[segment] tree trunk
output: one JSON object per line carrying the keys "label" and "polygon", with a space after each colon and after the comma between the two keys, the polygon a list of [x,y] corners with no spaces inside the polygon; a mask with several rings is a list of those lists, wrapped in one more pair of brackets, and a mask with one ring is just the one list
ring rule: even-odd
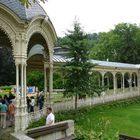
{"label": "tree trunk", "polygon": [[77,94],[76,92],[75,99],[75,110],[77,110]]}

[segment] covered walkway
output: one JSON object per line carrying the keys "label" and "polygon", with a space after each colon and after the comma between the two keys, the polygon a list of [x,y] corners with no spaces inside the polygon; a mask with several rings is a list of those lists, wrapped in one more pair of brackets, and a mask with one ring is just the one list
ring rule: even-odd
{"label": "covered walkway", "polygon": [[[92,69],[91,74],[94,74],[97,78],[97,82],[99,85],[100,86],[104,86],[108,89],[106,89],[106,93],[108,93],[111,91],[112,94],[123,93],[130,91],[130,92],[135,91],[137,91],[139,94],[140,82],[140,65],[131,64],[123,63],[112,62],[95,60],[90,60],[93,65],[95,65],[96,66]],[[70,61],[64,57],[63,56],[62,54],[57,52],[57,54],[54,53],[53,59],[54,63],[54,69],[57,69],[61,63],[66,63],[66,61]],[[61,53],[61,49],[60,47],[60,51]],[[58,52],[58,49],[57,50]]]}

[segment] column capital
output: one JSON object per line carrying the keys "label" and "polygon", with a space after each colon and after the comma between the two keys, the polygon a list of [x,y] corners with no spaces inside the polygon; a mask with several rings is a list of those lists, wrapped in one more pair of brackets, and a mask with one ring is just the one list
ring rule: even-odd
{"label": "column capital", "polygon": [[18,35],[16,35],[15,40],[15,42],[20,42],[20,36]]}
{"label": "column capital", "polygon": [[49,64],[48,61],[44,61],[44,66],[45,70],[47,68],[49,68]]}
{"label": "column capital", "polygon": [[52,69],[53,69],[53,62],[50,62],[49,64],[49,68]]}
{"label": "column capital", "polygon": [[101,75],[104,76],[106,72],[104,71],[100,71]]}
{"label": "column capital", "polygon": [[122,76],[126,75],[125,74],[125,72],[121,72]]}
{"label": "column capital", "polygon": [[26,56],[16,55],[15,57],[14,55],[15,65],[27,65],[27,60]]}
{"label": "column capital", "polygon": [[113,76],[115,77],[117,72],[112,72]]}

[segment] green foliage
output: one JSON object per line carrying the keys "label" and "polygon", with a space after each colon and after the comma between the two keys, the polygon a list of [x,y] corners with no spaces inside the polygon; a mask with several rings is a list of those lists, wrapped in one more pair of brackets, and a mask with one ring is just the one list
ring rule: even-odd
{"label": "green foliage", "polygon": [[82,30],[79,23],[76,20],[74,23],[73,29],[74,27],[73,31],[68,31],[65,38],[62,40],[58,41],[58,43],[59,45],[68,49],[68,54],[67,52],[66,57],[71,61],[68,61],[64,67],[66,71],[65,79],[66,79],[64,87],[65,89],[64,95],[69,96],[75,96],[75,108],[77,108],[77,96],[81,94],[88,94],[89,88],[89,73],[91,70],[91,69],[93,66],[89,61],[90,47],[88,43],[87,36]]}
{"label": "green foliage", "polygon": [[45,117],[42,117],[39,121],[38,120],[36,124],[36,122],[30,123],[27,129],[33,128],[45,125]]}
{"label": "green foliage", "polygon": [[7,85],[11,85],[15,84],[16,76],[15,66],[12,54],[12,49],[7,47],[1,47],[0,50],[0,86]]}
{"label": "green foliage", "polygon": [[64,87],[63,83],[64,85],[64,81],[63,70],[59,69],[58,69],[54,71],[53,76],[53,88],[56,89],[63,89]]}
{"label": "green foliage", "polygon": [[140,60],[139,54],[140,52],[139,45],[140,47],[140,36],[139,38],[140,33],[140,29],[136,24],[122,23],[121,23],[117,25],[116,24],[115,29],[114,29],[106,33],[100,33],[99,36],[98,41],[93,49],[91,53],[91,57],[95,59],[102,60],[106,60],[119,62],[128,63],[138,64]]}
{"label": "green foliage", "polygon": [[110,127],[110,121],[108,120],[104,120],[106,119],[103,118],[99,119],[95,130],[93,130],[93,126],[90,126],[95,124],[92,124],[94,123],[89,122],[86,124],[90,124],[89,128],[91,128],[88,131],[83,128],[84,127],[76,126],[77,127],[75,132],[78,140],[118,140],[119,133],[117,131],[113,136],[109,136],[108,134],[108,130],[109,132],[111,128]]}
{"label": "green foliage", "polygon": [[0,89],[3,90],[10,90],[14,87],[10,86],[0,86]]}
{"label": "green foliage", "polygon": [[[121,133],[125,133],[130,136],[140,136],[139,133],[139,118],[140,114],[138,111],[140,102],[140,98],[135,98],[131,99],[128,99],[114,102],[105,104],[103,105],[99,105],[92,107],[85,107],[75,110],[64,111],[56,113],[55,114],[56,122],[62,121],[70,119],[74,120],[75,124],[75,133],[77,137],[78,140],[118,140],[118,134]],[[29,128],[41,126],[45,124],[45,118],[43,118],[38,122],[32,123]],[[122,122],[124,123],[120,123],[120,121]],[[136,133],[136,129],[138,130]]]}
{"label": "green foliage", "polygon": [[27,76],[27,85],[30,86],[37,86],[38,87],[40,91],[44,89],[44,74],[42,72],[38,71],[31,71],[33,72],[29,72]]}
{"label": "green foliage", "polygon": [[[27,85],[30,86],[36,86],[38,87],[40,91],[44,89],[44,73],[43,73],[40,71],[32,71],[28,73],[27,76]],[[63,76],[62,71],[58,70],[57,69],[54,73],[53,78],[53,88],[55,89],[59,89],[63,88]]]}

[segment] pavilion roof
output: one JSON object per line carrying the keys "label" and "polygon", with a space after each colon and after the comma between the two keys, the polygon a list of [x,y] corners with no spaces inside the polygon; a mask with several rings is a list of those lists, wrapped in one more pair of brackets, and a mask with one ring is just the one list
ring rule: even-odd
{"label": "pavilion roof", "polygon": [[1,4],[7,7],[8,8],[18,16],[21,20],[30,21],[33,17],[38,16],[45,16],[47,15],[45,11],[40,5],[37,1],[34,3],[30,1],[32,6],[30,6],[27,8],[20,3],[19,0],[0,0],[0,4]]}
{"label": "pavilion roof", "polygon": [[[120,68],[135,69],[139,69],[140,67],[140,65],[133,64],[123,63],[113,62],[105,61],[95,60],[91,59],[90,61],[92,61],[90,62],[96,65],[97,63],[97,66],[109,67],[112,68]],[[60,55],[54,55],[53,58],[54,63],[64,63],[68,61],[70,61],[64,57],[63,57]]]}

